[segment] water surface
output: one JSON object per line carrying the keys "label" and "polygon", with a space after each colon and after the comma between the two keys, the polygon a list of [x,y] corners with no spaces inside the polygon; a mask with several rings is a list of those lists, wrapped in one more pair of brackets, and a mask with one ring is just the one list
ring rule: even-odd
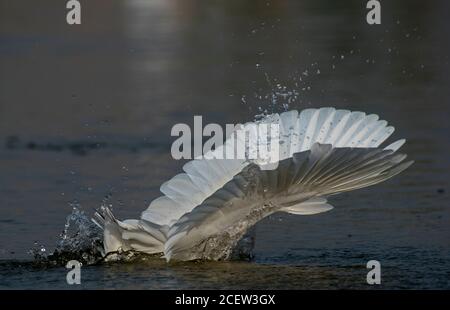
{"label": "water surface", "polygon": [[373,288],[366,284],[367,260],[380,260],[382,267],[382,285],[376,288],[450,288],[449,134],[449,3],[445,1],[399,1],[382,4],[382,25],[367,26],[364,1],[261,1],[229,1],[208,3],[199,1],[91,1],[83,3],[82,25],[70,26],[65,23],[65,6],[59,1],[45,1],[33,6],[22,0],[0,0],[0,153],[0,288],[67,288],[65,267],[37,267],[28,251],[36,244],[51,252],[57,243],[75,200],[88,215],[110,194],[115,214],[121,219],[136,218],[159,193],[159,185],[179,172],[183,163],[170,157],[170,128],[180,122],[192,124],[194,115],[203,115],[204,122],[221,124],[244,122],[265,111],[282,111],[284,102],[271,100],[274,91],[292,91],[298,94],[288,102],[292,109],[327,106],[376,113],[397,128],[392,138],[407,138],[407,144],[402,148],[416,163],[407,171],[383,184],[331,198],[332,211],[315,216],[274,215],[257,225],[254,262],[188,263],[168,265],[158,258],[136,263],[85,266],[82,270],[82,288]]}

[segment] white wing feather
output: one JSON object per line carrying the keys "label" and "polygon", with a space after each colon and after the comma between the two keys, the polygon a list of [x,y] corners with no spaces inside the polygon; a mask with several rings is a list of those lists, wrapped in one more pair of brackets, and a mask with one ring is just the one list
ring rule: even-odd
{"label": "white wing feather", "polygon": [[[259,166],[251,164],[190,212],[182,216],[169,230],[164,253],[167,260],[227,259],[234,244],[253,224],[272,213],[280,211],[302,215],[321,213],[333,209],[323,197],[376,184],[394,176],[408,167],[412,162],[402,163],[406,156],[402,154],[395,154],[390,150],[383,150],[376,148],[332,148],[332,146],[315,143],[310,150],[294,154],[293,157],[281,161],[276,170],[262,170]],[[221,244],[216,240],[229,240],[229,243]],[[211,249],[210,244],[215,244]]]}
{"label": "white wing feather", "polygon": [[[378,116],[373,114],[367,116],[362,112],[352,112],[345,110],[337,110],[333,108],[323,108],[319,109],[307,109],[299,113],[295,110],[269,116],[259,122],[274,122],[280,124],[280,160],[291,157],[293,153],[309,150],[314,143],[330,144],[336,147],[377,147],[389,137],[394,131],[393,127],[387,127],[387,121],[378,121]],[[219,159],[206,160],[202,159],[196,159],[187,163],[182,167],[185,172],[174,177],[161,186],[161,192],[171,200],[165,200],[166,205],[174,201],[162,223],[160,219],[161,211],[159,201],[151,203],[149,207],[142,215],[142,219],[160,224],[167,224],[177,220],[180,216],[194,208],[241,171],[250,162],[245,160]],[[252,141],[257,141],[256,123],[247,123],[243,127],[250,132]],[[153,216],[153,207],[158,209],[157,215]],[[173,212],[174,207],[180,210],[177,212]]]}
{"label": "white wing feather", "polygon": [[[110,213],[105,230],[105,239],[110,249],[125,248],[148,251],[161,249],[160,244],[156,247],[154,240],[158,240],[166,244],[166,252],[176,238],[167,235],[169,230],[173,232],[175,227],[181,223],[185,215],[191,212],[220,190],[253,161],[242,159],[210,159],[216,158],[226,150],[232,148],[234,143],[245,146],[245,142],[238,135],[237,139],[229,138],[224,145],[205,155],[205,159],[195,159],[186,163],[183,167],[184,172],[175,176],[161,186],[161,191],[164,195],[152,201],[150,205],[141,215],[141,219],[126,226],[123,222],[117,221]],[[260,121],[247,123],[239,127],[249,132],[250,141],[258,141],[256,123],[271,123],[280,125],[280,162],[286,159],[298,157],[298,153],[308,151],[317,143],[327,144],[334,148],[376,148],[388,138],[394,131],[393,127],[387,126],[387,121],[379,120],[377,115],[367,115],[362,112],[353,112],[346,110],[337,110],[333,108],[323,108],[319,109],[307,109],[300,112],[295,110],[282,113],[269,115]],[[280,210],[294,214],[313,214],[319,212],[324,212],[332,208],[326,201],[319,202],[312,200],[298,203]],[[337,174],[356,164],[350,160],[359,158],[353,154],[347,154],[349,158],[339,157],[340,153],[333,158],[333,162],[328,164],[336,169],[333,173]],[[269,175],[268,185],[277,188],[282,184],[286,185],[290,173],[281,173],[282,167],[277,169],[280,173],[276,175]],[[334,176],[325,167],[321,170],[313,170],[316,175],[332,181]],[[405,140],[398,140],[384,149],[394,152],[403,144]],[[337,185],[336,189],[355,188],[359,185],[350,179],[346,188],[343,184]],[[236,196],[241,197],[245,192],[239,186],[235,186]],[[140,233],[146,233],[159,236],[145,239]],[[169,236],[171,242],[165,242]],[[371,180],[364,180],[368,185]],[[314,174],[307,177],[313,178]],[[217,199],[216,204],[221,202]]]}

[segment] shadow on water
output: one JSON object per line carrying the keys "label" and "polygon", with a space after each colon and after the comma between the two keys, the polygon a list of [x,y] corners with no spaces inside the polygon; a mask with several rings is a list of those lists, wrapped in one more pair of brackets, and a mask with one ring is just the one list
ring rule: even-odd
{"label": "shadow on water", "polygon": [[31,151],[64,152],[69,152],[74,155],[83,156],[87,155],[91,152],[103,150],[111,152],[128,152],[135,153],[149,150],[154,151],[165,151],[170,150],[170,144],[166,143],[161,143],[151,142],[144,138],[139,139],[133,138],[126,138],[122,143],[118,137],[114,137],[114,142],[100,141],[63,141],[41,142],[31,140],[29,141],[23,141],[17,136],[8,136],[5,140],[5,148],[8,150],[17,150],[21,151],[26,150]]}

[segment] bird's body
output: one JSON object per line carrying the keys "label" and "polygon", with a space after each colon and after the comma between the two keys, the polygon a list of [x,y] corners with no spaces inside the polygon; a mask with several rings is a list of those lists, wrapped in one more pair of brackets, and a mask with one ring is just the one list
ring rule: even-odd
{"label": "bird's body", "polygon": [[[96,213],[94,221],[104,229],[104,253],[131,250],[151,254],[162,253],[167,260],[221,260],[231,258],[238,243],[250,228],[260,220],[276,212],[306,215],[325,212],[333,208],[326,200],[327,196],[372,185],[383,181],[406,169],[413,162],[402,162],[407,155],[394,153],[406,141],[400,140],[384,148],[379,147],[393,132],[395,128],[387,126],[387,122],[378,120],[378,116],[329,108],[292,111],[270,115],[258,122],[280,125],[279,156],[276,169],[265,169],[266,163],[243,159],[216,159],[212,156],[187,162],[182,169],[186,172],[177,175],[160,187],[165,195],[155,199],[141,215],[141,219],[120,221],[116,220],[108,208],[104,208],[102,214]],[[221,152],[230,145],[230,139],[213,152]],[[255,123],[246,123],[243,127],[250,127]]]}

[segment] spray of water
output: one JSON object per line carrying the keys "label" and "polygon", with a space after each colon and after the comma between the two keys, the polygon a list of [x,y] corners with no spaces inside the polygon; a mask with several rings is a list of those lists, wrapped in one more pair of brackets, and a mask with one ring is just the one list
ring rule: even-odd
{"label": "spray of water", "polygon": [[80,207],[77,202],[70,203],[71,209],[71,213],[67,216],[63,231],[60,235],[54,251],[49,253],[44,246],[35,243],[35,248],[29,251],[34,257],[36,263],[59,265],[64,265],[68,261],[74,259],[79,261],[83,264],[87,265],[96,263],[102,259],[102,232],[100,228],[96,226]]}
{"label": "spray of water", "polygon": [[[71,208],[71,213],[67,216],[63,231],[60,235],[53,252],[48,251],[45,246],[35,242],[34,247],[29,252],[34,258],[34,263],[39,266],[64,266],[69,260],[77,260],[83,265],[92,265],[101,263],[118,261],[123,262],[145,261],[151,256],[155,256],[160,257],[160,255],[147,255],[139,252],[129,251],[112,252],[105,255],[103,248],[103,230],[92,221],[90,216],[83,211],[79,203],[75,201],[69,204]],[[112,204],[108,203],[112,195],[106,195],[102,202],[100,208],[107,207],[112,209]]]}

